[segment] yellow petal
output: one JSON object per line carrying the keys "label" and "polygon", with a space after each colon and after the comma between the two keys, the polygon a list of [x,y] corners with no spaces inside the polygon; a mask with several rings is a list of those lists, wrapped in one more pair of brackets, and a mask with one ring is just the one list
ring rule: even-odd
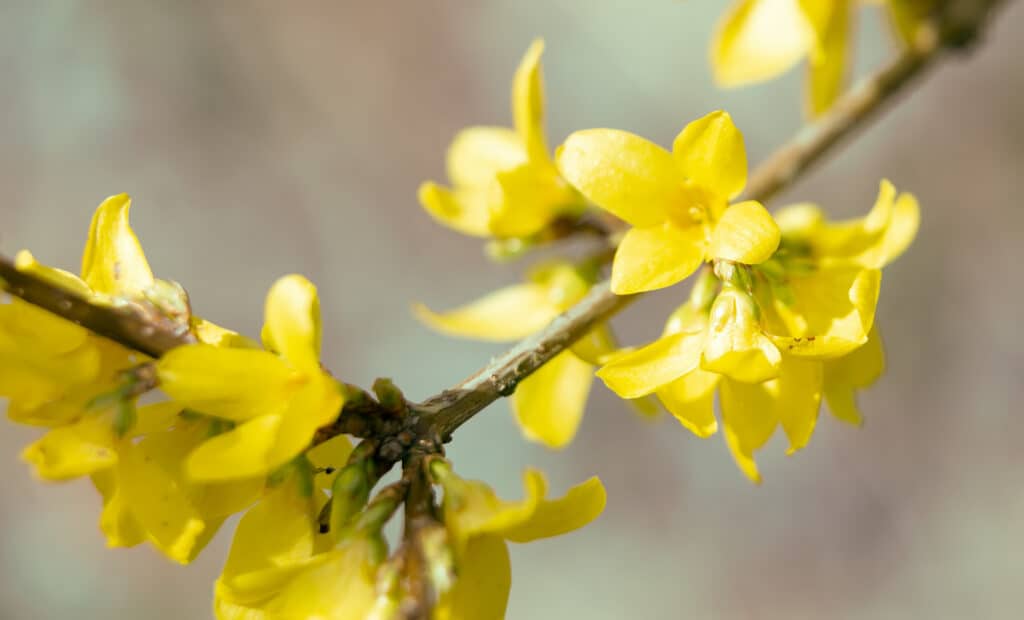
{"label": "yellow petal", "polygon": [[810,51],[813,44],[813,32],[796,0],[740,0],[725,16],[718,26],[711,49],[711,59],[716,81],[723,86],[736,86],[770,79],[786,71]]}
{"label": "yellow petal", "polygon": [[602,323],[589,331],[571,347],[572,353],[581,360],[593,365],[599,365],[608,359],[618,348],[613,334],[607,323]]}
{"label": "yellow petal", "polygon": [[824,359],[846,354],[864,343],[873,324],[881,277],[881,271],[841,265],[823,267],[808,275],[792,277],[788,283],[795,301],[790,306],[776,299],[774,309],[789,329],[790,336],[772,335],[772,339],[781,350],[792,355]]}
{"label": "yellow petal", "polygon": [[82,278],[94,291],[109,295],[133,297],[139,296],[153,284],[153,275],[137,238],[129,225],[130,198],[124,193],[106,199],[95,211],[90,227],[89,236],[82,258]]}
{"label": "yellow petal", "polygon": [[319,301],[316,288],[311,282],[302,276],[293,274],[278,279],[271,288],[267,296],[265,308],[264,341],[267,347],[280,353],[283,358],[296,368],[309,372],[320,372],[321,325]]}
{"label": "yellow petal", "polygon": [[273,567],[285,566],[302,562],[313,554],[315,533],[313,507],[310,499],[302,496],[290,481],[274,488],[259,502],[242,517],[236,530],[222,576],[231,587],[237,586],[235,579],[240,576]]}
{"label": "yellow petal", "polygon": [[516,130],[527,150],[531,159],[541,161],[548,160],[547,146],[544,131],[544,98],[541,59],[544,48],[544,41],[536,38],[528,49],[515,73],[512,94],[512,106],[514,122]]}
{"label": "yellow petal", "polygon": [[615,357],[596,373],[610,389],[623,398],[636,398],[649,394],[695,369],[699,364],[703,340],[703,334],[679,333],[663,337],[644,347]]}
{"label": "yellow petal", "polygon": [[163,469],[158,461],[147,455],[143,446],[129,444],[122,450],[117,472],[121,492],[126,503],[151,542],[170,559],[183,564],[189,563],[198,553],[209,536],[203,541],[200,537],[206,528],[206,524],[188,498],[175,477]]}
{"label": "yellow petal", "polygon": [[573,191],[559,178],[553,164],[547,163],[541,165],[529,163],[498,173],[497,179],[500,189],[500,200],[489,203],[489,227],[492,234],[499,238],[531,236],[541,231],[561,212],[569,209],[578,201]]}
{"label": "yellow petal", "polygon": [[[485,190],[463,190],[455,191],[427,181],[418,188],[418,200],[426,211],[440,223],[464,234],[479,237],[491,237],[488,198]],[[499,189],[495,178],[495,192]]]}
{"label": "yellow petal", "polygon": [[36,475],[43,479],[54,481],[67,480],[97,472],[115,465],[118,461],[118,456],[115,446],[116,441],[110,421],[103,417],[93,417],[69,426],[60,427],[50,431],[40,439],[26,447],[21,454],[22,460],[34,466]]}
{"label": "yellow petal", "polygon": [[720,198],[728,200],[737,197],[745,187],[747,172],[747,159],[742,135],[733,123],[728,113],[721,111],[716,111],[688,124],[676,138],[673,147],[673,153],[684,177],[709,190]]}
{"label": "yellow petal", "polygon": [[751,265],[760,263],[770,258],[777,248],[781,238],[780,229],[766,209],[757,201],[746,201],[731,206],[725,210],[722,216],[715,226],[708,251],[710,257],[718,258]]}
{"label": "yellow petal", "polygon": [[819,4],[830,7],[820,24],[815,25],[819,35],[819,42],[809,64],[809,107],[812,115],[817,116],[827,111],[842,92],[847,71],[852,8],[848,0],[833,0],[833,2]]}
{"label": "yellow petal", "polygon": [[711,309],[709,325],[701,359],[701,368],[727,376],[738,381],[756,383],[768,380],[778,375],[782,355],[769,338],[762,333],[760,323],[756,315],[755,302],[745,293],[727,288],[718,295]]}
{"label": "yellow petal", "polygon": [[67,291],[71,292],[85,299],[89,299],[93,294],[92,289],[77,276],[64,270],[40,264],[28,250],[21,250],[15,256],[15,266],[17,270],[27,273]]}
{"label": "yellow petal", "polygon": [[539,284],[529,283],[502,288],[464,306],[442,313],[435,313],[421,304],[415,305],[413,309],[418,319],[437,331],[449,335],[491,341],[502,341],[517,340],[530,335],[544,327],[559,314],[559,310],[550,301],[547,288]]}
{"label": "yellow petal", "polygon": [[523,140],[515,131],[501,127],[481,127],[469,127],[459,132],[453,140],[447,152],[447,167],[449,178],[456,189],[464,187],[482,187],[494,182],[499,172],[510,170],[528,162]]}
{"label": "yellow petal", "polygon": [[[306,456],[315,467],[321,469],[331,468],[335,471],[345,466],[352,451],[351,439],[344,435],[339,435],[326,441],[307,451]],[[315,481],[320,488],[326,489],[332,487],[333,475],[317,472]]]}
{"label": "yellow petal", "polygon": [[756,384],[737,382],[726,378],[721,381],[720,398],[724,436],[736,463],[746,476],[756,484],[760,484],[761,477],[754,458],[754,452],[762,447],[772,435],[778,423],[777,413],[772,396],[764,383]]}
{"label": "yellow petal", "polygon": [[165,430],[172,425],[183,408],[179,403],[169,401],[137,407],[137,420],[135,424],[130,430],[132,436],[140,436]]}
{"label": "yellow petal", "polygon": [[297,573],[284,589],[267,604],[266,609],[270,618],[313,620],[365,620],[372,609],[376,598],[375,573],[377,564],[376,551],[365,539],[357,539],[342,547],[326,553],[323,558]]}
{"label": "yellow petal", "polygon": [[91,477],[93,482],[103,499],[103,507],[99,522],[99,527],[105,536],[108,547],[123,548],[132,547],[146,541],[146,535],[141,526],[132,513],[120,489],[116,468],[111,467],[95,472]]}
{"label": "yellow petal", "polygon": [[711,436],[717,431],[718,427],[713,408],[714,392],[720,375],[697,368],[676,380],[665,385],[657,390],[657,396],[668,411],[686,428],[699,437],[704,438]]}
{"label": "yellow petal", "polygon": [[565,447],[574,437],[582,418],[593,378],[594,367],[578,358],[573,353],[566,351],[557,356],[519,384],[512,398],[512,409],[516,419],[526,438],[543,444],[554,449]]}
{"label": "yellow petal", "polygon": [[859,426],[863,421],[863,417],[856,402],[856,390],[868,387],[876,381],[884,371],[885,365],[884,347],[877,327],[873,327],[868,339],[867,343],[844,356],[824,362],[824,395],[830,410],[835,417],[845,422]]}
{"label": "yellow petal", "polygon": [[282,422],[282,415],[264,415],[248,421],[229,431],[213,437],[202,444],[191,453],[185,463],[187,473],[192,480],[213,482],[264,475],[283,462],[271,457]]}
{"label": "yellow petal", "polygon": [[201,344],[181,347],[172,350],[156,363],[162,390],[182,406],[213,416],[238,421],[280,412],[286,407],[292,371],[275,355],[262,350],[222,348]]}
{"label": "yellow petal", "polygon": [[563,177],[592,202],[634,226],[649,227],[663,222],[672,208],[685,202],[681,179],[672,155],[661,147],[638,136],[624,131],[608,129],[591,129],[572,133],[556,153],[557,165]]}
{"label": "yellow petal", "polygon": [[[604,486],[597,477],[593,477],[568,490],[564,497],[554,500],[542,500],[536,507],[529,519],[517,524],[513,524],[496,531],[511,541],[521,543],[529,542],[533,540],[561,535],[580,528],[590,523],[603,512],[607,498]],[[539,471],[527,472],[526,476],[540,476]]]}
{"label": "yellow petal", "polygon": [[622,295],[659,289],[676,284],[690,275],[703,263],[705,253],[703,231],[697,226],[680,227],[667,221],[658,225],[645,228],[633,228],[628,231],[617,249],[612,269],[611,286],[613,292]]}
{"label": "yellow petal", "polygon": [[815,427],[820,407],[823,377],[822,362],[815,360],[807,360],[786,356],[783,361],[778,379],[772,382],[769,389],[774,395],[778,418],[790,442],[787,453],[791,454],[806,446]]}
{"label": "yellow petal", "polygon": [[507,545],[498,535],[479,535],[470,540],[458,563],[458,578],[450,591],[442,595],[434,615],[434,620],[500,620],[504,618],[511,584],[511,569]]}
{"label": "yellow petal", "polygon": [[866,267],[879,269],[889,264],[901,255],[907,248],[916,236],[920,222],[920,213],[917,200],[912,194],[903,193],[896,199],[891,215],[884,230],[876,243],[858,256],[856,260]]}

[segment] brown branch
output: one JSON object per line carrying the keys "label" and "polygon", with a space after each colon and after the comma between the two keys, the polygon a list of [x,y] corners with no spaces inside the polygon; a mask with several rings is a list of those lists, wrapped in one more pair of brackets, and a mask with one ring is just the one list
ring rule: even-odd
{"label": "brown branch", "polygon": [[197,342],[196,338],[184,325],[168,320],[161,320],[156,312],[147,312],[147,307],[139,302],[114,306],[98,305],[31,273],[20,271],[11,259],[0,255],[0,285],[10,294],[84,327],[97,334],[152,357],[157,357],[176,347]]}

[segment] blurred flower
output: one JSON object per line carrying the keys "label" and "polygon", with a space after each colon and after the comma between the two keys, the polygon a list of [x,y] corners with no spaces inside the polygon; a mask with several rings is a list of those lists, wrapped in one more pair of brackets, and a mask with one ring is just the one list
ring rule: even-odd
{"label": "blurred flower", "polygon": [[266,350],[223,347],[201,344],[178,347],[156,362],[162,390],[183,407],[238,425],[207,440],[189,455],[186,464],[188,475],[197,480],[216,481],[264,475],[293,458],[309,445],[317,428],[327,424],[337,417],[344,399],[337,382],[321,368],[319,360],[321,333],[319,302],[315,287],[302,276],[292,275],[279,279],[269,291],[266,303],[263,339]]}
{"label": "blurred flower", "polygon": [[455,554],[458,577],[449,591],[443,594],[434,615],[436,620],[488,620],[504,618],[511,582],[510,564],[506,541],[521,543],[567,533],[584,526],[599,516],[606,504],[606,493],[599,479],[592,478],[570,489],[564,497],[556,500],[546,500],[547,481],[538,470],[524,471],[525,498],[519,501],[506,501],[499,498],[490,487],[481,482],[461,479],[444,463],[431,469],[444,491],[443,516]]}
{"label": "blurred flower", "polygon": [[318,534],[315,509],[325,500],[321,489],[307,494],[293,477],[274,488],[240,520],[226,564],[216,583],[214,609],[218,620],[302,620],[320,618],[335,620],[364,620],[377,604],[376,572],[386,555],[386,545],[380,533],[380,521],[351,530],[336,543],[333,538]]}
{"label": "blurred flower", "polygon": [[179,419],[180,406],[174,403],[160,403],[139,408],[137,424],[123,437],[116,432],[111,409],[100,410],[73,423],[53,429],[23,451],[21,458],[32,465],[40,479],[62,481],[89,475],[105,499],[99,525],[111,547],[133,546],[147,540],[169,558],[183,564],[191,561],[206,544],[226,517],[254,501],[262,484],[261,480],[230,484],[196,485],[182,476],[181,463],[185,455],[205,438],[206,426]]}
{"label": "blurred flower", "polygon": [[789,454],[805,446],[813,432],[823,391],[837,417],[855,423],[861,419],[854,402],[854,390],[868,386],[882,373],[883,359],[874,319],[880,281],[880,268],[900,254],[915,236],[919,216],[915,199],[907,193],[897,199],[892,185],[884,181],[877,204],[865,218],[833,224],[823,220],[817,207],[802,204],[779,212],[783,240],[774,258],[752,269],[728,264],[716,265],[723,289],[716,295],[708,295],[707,273],[694,289],[694,295],[669,318],[662,337],[649,345],[616,355],[596,373],[622,398],[636,398],[653,392],[684,426],[702,438],[714,434],[718,428],[713,409],[713,397],[717,388],[726,440],[738,465],[755,483],[761,480],[753,455],[781,425],[790,442]]}
{"label": "blurred flower", "polygon": [[[716,80],[723,86],[738,86],[771,79],[786,71],[802,59],[807,57],[809,68],[808,109],[812,115],[818,115],[828,110],[843,90],[850,61],[851,27],[857,0],[741,0],[734,3],[721,21],[711,47],[711,60]],[[934,5],[934,0],[886,0],[886,4],[897,32],[906,44],[912,44],[917,32]]]}
{"label": "blurred flower", "polygon": [[769,258],[779,243],[779,230],[766,209],[754,200],[729,206],[729,201],[741,193],[746,183],[747,163],[743,139],[727,113],[718,111],[689,124],[675,139],[672,153],[631,133],[608,129],[593,129],[572,133],[558,152],[557,163],[561,173],[593,203],[633,225],[618,246],[612,269],[612,291],[620,295],[668,287],[690,276],[704,261],[718,258],[745,264],[756,264]]}
{"label": "blurred flower", "polygon": [[[418,318],[439,332],[455,336],[501,342],[522,339],[545,327],[556,317],[579,301],[593,284],[579,269],[568,263],[559,261],[540,264],[527,273],[527,282],[500,289],[464,306],[442,313],[435,313],[421,304],[413,307]],[[594,365],[601,357],[615,351],[615,345],[607,324],[595,329],[569,350],[558,355],[518,385],[511,399],[513,413],[525,436],[553,448],[563,448],[573,439],[583,415],[593,378]]]}
{"label": "blurred flower", "polygon": [[544,101],[541,66],[542,40],[537,40],[529,48],[515,73],[512,92],[512,102],[515,130],[498,127],[471,127],[460,132],[449,147],[447,158],[448,174],[453,186],[449,189],[428,181],[419,188],[419,200],[428,213],[443,224],[465,234],[481,237],[526,237],[539,232],[561,214],[576,215],[583,209],[579,195],[560,177],[550,157],[544,132]]}

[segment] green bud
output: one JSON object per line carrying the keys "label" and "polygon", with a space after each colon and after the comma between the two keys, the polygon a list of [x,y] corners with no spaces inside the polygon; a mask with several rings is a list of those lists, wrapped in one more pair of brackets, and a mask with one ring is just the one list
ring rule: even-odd
{"label": "green bud", "polygon": [[508,262],[519,258],[535,245],[531,240],[523,238],[508,238],[506,239],[497,239],[489,241],[485,246],[485,254],[492,260],[496,262]]}
{"label": "green bud", "polygon": [[332,483],[332,496],[329,521],[330,531],[336,534],[341,532],[357,512],[365,505],[369,495],[370,486],[364,462],[357,462],[346,466],[339,470]]}
{"label": "green bud", "polygon": [[694,284],[689,298],[689,302],[691,306],[699,310],[709,308],[715,298],[719,285],[719,281],[712,269],[705,268],[700,271],[699,276]]}
{"label": "green bud", "polygon": [[113,424],[115,433],[120,437],[126,435],[134,426],[137,420],[137,412],[134,400],[121,398],[115,404]]}
{"label": "green bud", "polygon": [[386,409],[390,411],[399,412],[404,411],[406,406],[406,402],[403,392],[388,378],[377,378],[371,388],[376,395],[379,403]]}

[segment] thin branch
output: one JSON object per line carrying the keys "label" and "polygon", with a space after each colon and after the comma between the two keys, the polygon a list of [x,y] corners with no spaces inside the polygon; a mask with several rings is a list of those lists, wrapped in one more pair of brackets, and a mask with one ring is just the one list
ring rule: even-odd
{"label": "thin branch", "polygon": [[160,317],[156,311],[147,311],[147,307],[139,302],[114,306],[98,305],[33,274],[19,270],[11,259],[0,255],[0,285],[10,294],[84,327],[97,334],[152,357],[158,357],[176,347],[197,342],[195,336],[183,325]]}

